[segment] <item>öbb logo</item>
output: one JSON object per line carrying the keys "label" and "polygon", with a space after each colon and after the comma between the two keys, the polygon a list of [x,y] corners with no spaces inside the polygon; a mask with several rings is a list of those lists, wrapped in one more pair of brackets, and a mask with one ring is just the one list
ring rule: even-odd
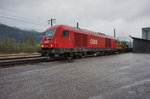
{"label": "\u00f6bb logo", "polygon": [[97,45],[97,40],[93,39],[90,39],[90,44],[94,44]]}

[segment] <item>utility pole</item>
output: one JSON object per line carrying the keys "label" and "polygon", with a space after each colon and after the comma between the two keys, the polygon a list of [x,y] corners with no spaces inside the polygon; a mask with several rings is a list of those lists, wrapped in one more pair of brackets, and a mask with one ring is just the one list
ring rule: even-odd
{"label": "utility pole", "polygon": [[49,25],[51,21],[51,26],[53,26],[53,21],[55,24],[56,19],[52,19],[52,17],[49,21],[48,19],[48,23]]}
{"label": "utility pole", "polygon": [[116,32],[114,28],[114,39],[116,36]]}
{"label": "utility pole", "polygon": [[129,34],[130,40],[130,49],[132,47],[132,43],[131,40],[132,36],[130,35]]}
{"label": "utility pole", "polygon": [[79,28],[79,23],[77,21],[77,28]]}

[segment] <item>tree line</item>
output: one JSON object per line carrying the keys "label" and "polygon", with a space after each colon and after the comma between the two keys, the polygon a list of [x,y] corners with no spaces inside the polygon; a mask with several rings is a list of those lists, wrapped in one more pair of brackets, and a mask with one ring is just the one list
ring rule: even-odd
{"label": "tree line", "polygon": [[17,43],[15,39],[8,37],[8,35],[3,35],[3,37],[1,41],[0,42],[0,53],[5,53],[3,54],[7,53],[6,54],[15,53],[19,53],[23,52],[28,53],[38,52],[36,51],[40,48],[40,44],[36,43],[36,42],[35,38],[33,34],[30,34],[26,36],[19,42],[21,43]]}

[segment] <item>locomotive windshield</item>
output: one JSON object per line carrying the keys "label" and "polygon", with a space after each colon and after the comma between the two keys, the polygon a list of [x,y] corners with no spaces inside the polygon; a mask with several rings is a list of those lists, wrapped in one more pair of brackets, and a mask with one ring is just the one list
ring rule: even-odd
{"label": "locomotive windshield", "polygon": [[53,37],[56,31],[56,29],[55,29],[48,31],[44,32],[43,38],[44,37]]}

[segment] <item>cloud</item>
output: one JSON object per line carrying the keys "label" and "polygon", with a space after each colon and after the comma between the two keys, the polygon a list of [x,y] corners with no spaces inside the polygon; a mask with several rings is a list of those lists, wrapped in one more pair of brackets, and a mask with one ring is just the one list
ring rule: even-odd
{"label": "cloud", "polygon": [[[36,26],[31,24],[27,24],[14,21],[13,20],[13,24],[12,24],[12,20],[2,19],[0,17],[0,21],[9,25],[12,25],[22,28],[29,29],[33,29],[43,31],[50,26],[48,25],[47,24],[47,20],[51,18],[56,18],[56,24],[65,24],[69,25],[76,26],[76,22],[80,22],[80,27],[83,28],[99,32],[102,32],[111,35],[113,35],[113,29],[116,28],[117,36],[122,37],[128,37],[128,35],[132,35],[134,36],[141,37],[141,28],[150,26],[150,1],[148,0],[138,0],[140,1],[134,0],[31,0],[23,0],[25,1],[19,0],[1,0],[0,2],[0,12],[6,13],[8,14],[26,17],[32,18],[28,20],[33,21],[31,22],[41,24],[44,26]],[[2,10],[1,7],[4,8],[11,10],[10,9],[13,11]],[[22,19],[27,20],[26,18]]]}

